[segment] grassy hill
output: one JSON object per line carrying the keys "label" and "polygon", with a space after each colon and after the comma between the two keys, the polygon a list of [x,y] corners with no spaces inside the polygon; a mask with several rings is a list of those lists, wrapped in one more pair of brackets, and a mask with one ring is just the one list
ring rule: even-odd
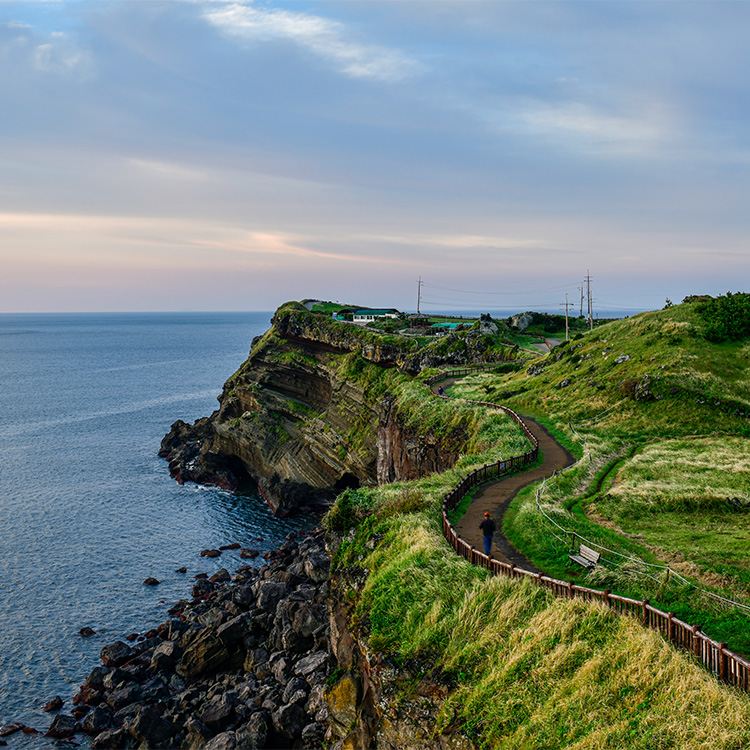
{"label": "grassy hill", "polygon": [[[347,571],[365,571],[365,583],[352,583],[346,595],[352,606],[351,627],[372,651],[391,653],[398,663],[408,663],[415,682],[426,676],[443,681],[448,689],[437,726],[461,726],[481,748],[738,748],[750,746],[750,698],[722,685],[687,654],[675,650],[655,634],[594,604],[556,599],[530,584],[496,579],[455,555],[442,537],[438,513],[441,499],[473,465],[509,455],[512,441],[494,446],[488,435],[481,457],[469,451],[450,472],[373,489],[346,490],[327,517],[328,528],[340,538],[333,569],[346,579]],[[561,524],[616,551],[658,566],[665,563],[705,589],[750,602],[749,550],[750,450],[745,446],[750,408],[750,382],[743,377],[750,351],[747,341],[711,342],[705,336],[705,323],[695,305],[683,305],[602,326],[516,372],[482,373],[459,382],[454,394],[504,403],[541,420],[583,459],[576,468],[551,482],[541,499],[543,509]],[[723,606],[658,569],[632,563],[600,566],[587,580],[594,586],[645,599],[694,623],[740,652],[750,653],[749,615]],[[556,539],[551,524],[539,513],[532,488],[515,499],[506,529],[518,547],[544,570],[559,577],[584,579],[586,574],[567,567],[568,538]],[[416,401],[414,420],[425,406]]]}
{"label": "grassy hill", "polygon": [[[542,500],[544,508],[560,525],[617,552],[656,565],[667,565],[704,589],[750,605],[750,448],[746,439],[750,426],[750,380],[747,376],[750,344],[746,338],[716,342],[707,339],[708,326],[697,303],[689,303],[605,325],[558,349],[523,372],[502,377],[483,375],[465,379],[454,389],[457,395],[501,401],[524,413],[540,417],[581,455],[584,438],[590,453],[577,469],[551,483]],[[670,581],[663,567],[647,568],[606,554],[615,564],[599,569],[589,578],[599,586],[658,602],[662,609],[671,610],[742,653],[750,654],[750,620],[747,613],[724,605],[674,578]],[[508,520],[508,535],[534,561],[553,574],[568,576],[566,548],[571,542],[550,536],[551,525],[540,516],[532,490],[517,497]]]}

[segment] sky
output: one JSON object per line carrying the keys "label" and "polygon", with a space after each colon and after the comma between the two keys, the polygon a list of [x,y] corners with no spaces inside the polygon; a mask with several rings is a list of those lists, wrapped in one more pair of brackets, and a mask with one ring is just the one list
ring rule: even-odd
{"label": "sky", "polygon": [[192,0],[59,0],[0,3],[0,312],[59,312],[175,310],[271,310],[290,299],[315,298],[413,311],[421,278],[421,310],[498,309],[563,309],[567,297],[577,311],[582,280],[588,273],[595,310],[657,309],[688,294],[747,291],[750,268],[750,78],[750,2],[691,2],[398,0],[327,2],[235,2]]}

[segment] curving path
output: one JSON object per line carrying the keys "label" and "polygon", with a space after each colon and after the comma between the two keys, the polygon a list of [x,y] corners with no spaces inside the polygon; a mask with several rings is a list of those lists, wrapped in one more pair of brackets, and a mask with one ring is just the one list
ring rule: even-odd
{"label": "curving path", "polygon": [[[498,528],[494,538],[492,556],[503,562],[510,563],[535,573],[540,572],[529,560],[512,545],[503,532],[503,519],[508,506],[520,489],[543,479],[557,470],[574,463],[575,459],[572,454],[556,441],[545,428],[533,419],[525,415],[520,415],[529,429],[539,442],[539,450],[543,460],[541,464],[524,473],[508,477],[480,486],[466,513],[455,526],[458,533],[464,540],[478,549],[483,550],[483,539],[479,524],[483,519],[485,511],[489,511]],[[455,379],[447,379],[432,386],[433,393],[437,394],[440,386],[447,389],[455,383]]]}

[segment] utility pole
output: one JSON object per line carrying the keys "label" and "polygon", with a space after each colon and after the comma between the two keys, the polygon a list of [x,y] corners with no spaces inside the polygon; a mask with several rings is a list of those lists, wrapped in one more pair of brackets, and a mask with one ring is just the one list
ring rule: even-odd
{"label": "utility pole", "polygon": [[420,275],[418,282],[418,295],[417,310],[417,314],[420,314],[421,294],[421,290],[422,282],[421,277]]}
{"label": "utility pole", "polygon": [[586,282],[588,307],[587,311],[590,330],[594,329],[593,328],[593,314],[592,305],[591,288],[590,284],[591,280],[590,274],[587,268],[587,275],[585,279]]}
{"label": "utility pole", "polygon": [[583,314],[583,310],[584,292],[584,288],[583,284],[579,287],[580,295],[580,315],[582,318]]}
{"label": "utility pole", "polygon": [[568,302],[568,295],[566,292],[565,309],[566,336],[565,340],[568,341],[569,339],[569,324],[568,313],[569,307],[573,307],[573,304]]}

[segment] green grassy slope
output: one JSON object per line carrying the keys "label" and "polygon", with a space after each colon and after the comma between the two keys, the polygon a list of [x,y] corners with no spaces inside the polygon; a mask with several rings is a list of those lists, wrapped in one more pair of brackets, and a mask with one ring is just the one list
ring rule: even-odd
{"label": "green grassy slope", "polygon": [[[495,425],[450,471],[412,482],[342,493],[326,521],[344,539],[334,558],[334,569],[363,568],[369,573],[363,590],[353,587],[348,596],[355,605],[352,626],[376,649],[421,666],[423,674],[440,674],[451,688],[440,719],[442,725],[462,726],[481,748],[738,748],[750,746],[750,698],[720,684],[705,669],[649,631],[594,604],[560,600],[527,583],[495,579],[455,555],[442,537],[438,512],[442,496],[473,467],[520,448]],[[476,375],[455,386],[458,393],[483,400],[496,400],[541,418],[581,454],[584,437],[591,453],[578,468],[554,480],[542,499],[543,507],[565,525],[625,553],[656,563],[664,561],[702,584],[738,597],[747,596],[747,515],[721,498],[750,498],[745,442],[750,388],[741,371],[749,353],[746,343],[712,344],[701,338],[700,320],[687,305],[607,325],[584,336],[535,364],[538,370]],[[740,650],[747,642],[749,620],[669,581],[645,579],[636,569],[602,567],[588,580],[592,585],[646,598],[693,621],[699,616],[706,632]],[[533,487],[519,495],[509,515],[509,529],[517,545],[542,568],[563,578],[586,576],[566,567],[568,541],[554,539],[550,525],[537,511]],[[414,423],[433,429],[440,417],[428,411],[429,397],[402,383],[392,386]],[[583,420],[615,406],[603,419],[569,430],[568,419]]]}
{"label": "green grassy slope", "polygon": [[[503,377],[478,375],[457,385],[455,394],[487,399],[515,393],[502,401],[523,412],[543,415],[564,432],[570,419],[580,440],[586,438],[592,457],[567,475],[554,481],[543,497],[543,507],[560,525],[606,547],[650,563],[667,565],[703,588],[750,605],[750,449],[745,440],[750,426],[750,379],[746,376],[750,345],[747,340],[712,344],[703,337],[704,324],[692,303],[605,325],[545,357],[530,372]],[[750,617],[738,609],[726,607],[667,576],[663,569],[625,564],[617,556],[605,555],[617,564],[599,569],[589,580],[628,595],[650,599],[664,610],[671,610],[742,653],[750,653]],[[533,561],[554,575],[583,578],[585,573],[567,568],[568,537],[552,535],[553,527],[538,514],[533,491],[526,491],[516,499],[508,519],[507,533]],[[609,409],[600,419],[589,419]]]}

